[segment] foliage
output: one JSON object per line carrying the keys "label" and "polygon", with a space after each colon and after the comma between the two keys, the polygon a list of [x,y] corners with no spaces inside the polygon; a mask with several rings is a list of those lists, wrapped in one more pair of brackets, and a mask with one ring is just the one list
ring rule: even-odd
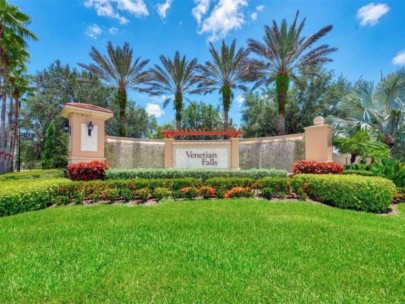
{"label": "foliage", "polygon": [[224,196],[226,199],[231,198],[250,198],[254,196],[254,194],[253,190],[249,187],[235,187],[227,191],[226,192]]}
{"label": "foliage", "polygon": [[108,41],[107,46],[107,52],[108,56],[104,56],[93,46],[89,54],[94,63],[88,65],[84,64],[79,64],[80,66],[89,71],[114,89],[115,93],[116,102],[119,107],[119,136],[127,136],[126,121],[127,99],[127,90],[131,89],[139,91],[144,91],[143,85],[149,81],[149,74],[144,69],[150,60],[142,60],[141,57],[133,59],[133,50],[127,42],[122,47],[118,46],[114,47],[112,43]]}
{"label": "foliage", "polygon": [[266,187],[262,189],[262,193],[263,197],[270,200],[273,196],[275,191],[273,190],[275,189],[268,187]]}
{"label": "foliage", "polygon": [[183,98],[185,94],[191,94],[197,92],[196,87],[200,81],[196,73],[197,59],[187,60],[186,56],[181,57],[179,52],[177,51],[172,59],[168,58],[163,55],[160,56],[161,65],[154,64],[154,68],[150,69],[148,87],[146,91],[152,95],[162,95],[167,94],[172,95],[164,101],[164,106],[167,106],[170,101],[172,101],[176,115],[176,125],[177,129],[182,129],[181,120],[182,122]]}
{"label": "foliage", "polygon": [[198,191],[202,196],[205,200],[206,199],[212,198],[216,196],[216,189],[212,187],[206,186],[202,186]]}
{"label": "foliage", "polygon": [[397,160],[389,158],[380,161],[372,164],[371,168],[371,172],[375,175],[379,176],[384,177],[391,180],[399,187],[405,187],[405,165]]}
{"label": "foliage", "polygon": [[31,179],[48,178],[53,178],[62,177],[64,176],[64,172],[60,169],[51,169],[49,170],[34,170],[11,173],[0,175],[0,181],[15,180]]}
{"label": "foliage", "polygon": [[397,204],[400,203],[405,203],[405,189],[403,186],[402,188],[398,187],[397,187],[393,195],[393,203]]}
{"label": "foliage", "polygon": [[293,164],[293,170],[294,174],[306,173],[315,174],[340,174],[344,171],[344,166],[338,163],[332,162],[326,162],[306,161],[298,161]]}
{"label": "foliage", "polygon": [[286,177],[288,172],[284,170],[268,169],[235,170],[196,169],[132,169],[128,170],[120,169],[111,169],[106,171],[106,179],[158,179],[187,178],[189,177],[204,180],[214,177],[236,177],[257,179],[267,177]]}
{"label": "foliage", "polygon": [[251,178],[231,177],[226,178],[224,177],[217,177],[213,178],[210,178],[206,180],[205,179],[204,185],[212,187],[218,190],[220,189],[223,190],[229,190],[236,187],[250,187],[254,184],[255,180]]}
{"label": "foliage", "polygon": [[283,19],[280,27],[274,20],[272,26],[264,26],[265,34],[262,42],[251,39],[248,40],[249,50],[262,58],[264,61],[254,61],[255,78],[258,79],[256,86],[263,84],[268,85],[273,82],[276,82],[276,93],[279,117],[278,130],[279,135],[285,134],[285,108],[286,106],[290,79],[299,83],[297,71],[303,71],[308,68],[332,61],[328,56],[337,50],[326,44],[316,47],[312,47],[318,40],[329,33],[334,28],[330,25],[324,27],[317,32],[307,37],[301,36],[305,25],[305,19],[298,24],[298,11],[292,24],[288,26],[287,21]]}
{"label": "foliage", "polygon": [[98,161],[93,161],[89,162],[84,162],[73,164],[67,165],[67,174],[70,179],[76,181],[81,181],[79,180],[85,181],[101,179],[104,179],[105,175],[105,170],[107,170],[108,166],[106,163]]}
{"label": "foliage", "polygon": [[349,137],[334,137],[334,146],[338,149],[340,153],[345,154],[351,154],[350,162],[352,166],[358,156],[364,159],[370,158],[374,161],[379,160],[386,158],[390,156],[390,151],[386,144],[376,141],[371,139],[368,130],[363,130],[355,133]]}
{"label": "foliage", "polygon": [[130,189],[124,188],[125,189],[120,189],[120,194],[124,201],[124,202],[128,202],[132,199],[134,195],[132,191]]}
{"label": "foliage", "polygon": [[134,191],[134,195],[139,197],[143,202],[147,201],[148,197],[149,199],[150,190],[147,188],[141,188],[143,189],[139,189]]}
{"label": "foliage", "polygon": [[168,198],[170,195],[170,190],[167,188],[162,187],[158,187],[154,189],[152,194],[156,199],[158,201],[163,200],[161,199]]}
{"label": "foliage", "polygon": [[261,189],[263,192],[263,189],[268,188],[274,189],[273,190],[274,194],[275,194],[283,196],[287,195],[291,192],[290,179],[288,178],[263,178],[265,179],[261,179],[256,182],[257,188]]}
{"label": "foliage", "polygon": [[395,189],[395,185],[389,180],[378,177],[372,177],[348,175],[321,175],[317,174],[311,175],[305,174],[301,174],[293,177],[299,181],[310,198],[340,208],[379,213],[387,211],[392,201]]}
{"label": "foliage", "polygon": [[56,157],[55,148],[56,137],[55,132],[55,125],[52,121],[47,130],[47,135],[45,141],[45,145],[42,162],[42,169],[51,169],[55,167],[54,155]]}
{"label": "foliage", "polygon": [[372,172],[367,170],[357,170],[345,169],[343,172],[343,174],[349,175],[353,175],[370,176],[375,176],[377,175]]}
{"label": "foliage", "polygon": [[180,194],[184,197],[190,200],[194,199],[195,198],[199,195],[199,192],[197,188],[193,187],[185,187],[180,189]]}

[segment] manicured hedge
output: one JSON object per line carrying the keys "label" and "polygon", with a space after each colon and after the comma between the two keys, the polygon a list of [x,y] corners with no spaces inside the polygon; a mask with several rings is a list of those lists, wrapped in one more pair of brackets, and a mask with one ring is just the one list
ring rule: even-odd
{"label": "manicured hedge", "polygon": [[370,176],[376,176],[373,172],[365,170],[355,170],[345,169],[343,172],[343,174],[348,175],[353,175]]}
{"label": "manicured hedge", "polygon": [[64,171],[61,169],[52,169],[48,170],[38,170],[24,171],[12,173],[9,173],[0,175],[0,181],[17,180],[25,179],[52,178],[60,178],[64,176]]}
{"label": "manicured hedge", "polygon": [[161,179],[184,178],[198,178],[204,180],[215,177],[236,177],[257,179],[267,177],[287,177],[287,171],[283,170],[270,169],[236,170],[227,170],[205,169],[143,169],[127,170],[111,169],[106,171],[106,179]]}
{"label": "manicured hedge", "polygon": [[60,178],[58,179],[49,179],[6,181],[2,181],[0,184],[0,217],[30,211],[46,208],[57,194],[60,186],[73,184],[70,180]]}
{"label": "manicured hedge", "polygon": [[310,161],[302,160],[294,163],[292,168],[295,175],[296,174],[300,174],[304,173],[309,174],[340,174],[344,171],[344,166],[338,163],[334,162],[324,162]]}
{"label": "manicured hedge", "polygon": [[339,208],[380,213],[386,211],[392,202],[395,186],[393,182],[384,178],[348,175],[313,175],[301,174],[294,177],[296,181],[298,180],[306,193],[313,199]]}

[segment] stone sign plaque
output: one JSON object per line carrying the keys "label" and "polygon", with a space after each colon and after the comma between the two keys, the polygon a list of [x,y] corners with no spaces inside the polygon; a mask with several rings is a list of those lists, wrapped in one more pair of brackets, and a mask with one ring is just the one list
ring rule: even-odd
{"label": "stone sign plaque", "polygon": [[90,135],[89,137],[87,124],[81,124],[81,151],[90,152],[96,152],[98,149],[98,142],[97,138],[98,130],[97,125],[94,125],[93,129],[91,133],[91,137]]}
{"label": "stone sign plaque", "polygon": [[181,148],[177,147],[175,150],[175,167],[183,169],[189,168],[212,169],[230,169],[229,154],[229,150],[226,148],[204,148],[200,147],[196,148]]}

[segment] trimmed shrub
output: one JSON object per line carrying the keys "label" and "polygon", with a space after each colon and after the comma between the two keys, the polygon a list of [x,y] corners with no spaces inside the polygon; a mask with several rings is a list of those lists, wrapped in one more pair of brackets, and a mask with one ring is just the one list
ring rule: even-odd
{"label": "trimmed shrub", "polygon": [[185,178],[193,178],[200,179],[204,181],[210,178],[219,177],[234,177],[258,179],[268,177],[286,177],[288,172],[284,170],[268,169],[235,170],[200,169],[135,169],[131,170],[111,169],[106,171],[106,179],[162,179]]}
{"label": "trimmed shrub", "polygon": [[353,175],[370,176],[376,176],[373,172],[365,170],[355,170],[345,169],[343,172],[343,174],[348,175]]}
{"label": "trimmed shrub", "polygon": [[64,177],[64,173],[63,170],[59,169],[52,169],[48,170],[40,170],[24,171],[11,173],[3,174],[0,175],[0,181],[16,180],[29,179],[33,179],[46,178],[51,179],[56,178],[60,178]]}
{"label": "trimmed shrub", "polygon": [[148,200],[150,192],[149,189],[145,188],[142,189],[136,190],[135,189],[134,194],[135,196],[139,197],[142,202],[144,202]]}
{"label": "trimmed shrub", "polygon": [[271,188],[267,187],[262,189],[262,196],[265,198],[270,200],[273,196],[274,194],[274,190]]}
{"label": "trimmed shrub", "polygon": [[229,190],[236,187],[250,187],[254,184],[255,180],[251,178],[245,178],[231,177],[227,178],[221,177],[217,177],[219,178],[213,178],[207,179],[204,183],[205,186],[209,186],[214,188],[218,191],[219,190]]}
{"label": "trimmed shrub", "polygon": [[70,179],[76,181],[87,181],[91,180],[104,179],[105,175],[105,170],[108,170],[108,165],[102,162],[97,161],[93,161],[88,163],[84,162],[73,164],[67,166],[67,174]]}
{"label": "trimmed shrub", "polygon": [[248,187],[234,187],[226,192],[224,196],[226,198],[250,198],[254,196],[254,192],[253,192],[252,188]]}
{"label": "trimmed shrub", "polygon": [[133,193],[130,189],[126,188],[125,189],[121,189],[120,192],[121,196],[124,201],[125,202],[129,202],[133,197]]}
{"label": "trimmed shrub", "polygon": [[401,203],[405,203],[405,188],[397,188],[394,193],[393,198],[393,203],[396,204]]}
{"label": "trimmed shrub", "polygon": [[310,161],[306,161],[302,160],[304,161],[298,161],[294,163],[292,168],[295,175],[296,174],[303,174],[301,173],[310,174],[340,174],[344,171],[344,166],[338,163],[332,162],[322,162]]}
{"label": "trimmed shrub", "polygon": [[194,187],[187,187],[180,189],[180,192],[182,196],[190,200],[194,199],[195,198],[199,195],[198,189]]}
{"label": "trimmed shrub", "polygon": [[303,191],[308,194],[310,198],[339,208],[380,213],[386,211],[392,202],[395,186],[391,181],[384,178],[348,175],[311,175],[303,174],[293,177],[297,184],[294,187],[295,189],[300,183]]}
{"label": "trimmed shrub", "polygon": [[159,201],[170,196],[170,190],[167,188],[162,187],[158,187],[153,190],[153,194],[152,195],[157,199],[155,200]]}
{"label": "trimmed shrub", "polygon": [[286,178],[264,178],[266,179],[261,179],[256,182],[257,188],[262,189],[266,188],[270,188],[273,189],[274,194],[281,194],[287,195],[291,192],[290,179]]}
{"label": "trimmed shrub", "polygon": [[216,196],[216,189],[212,187],[206,186],[204,186],[199,189],[199,193],[201,194],[204,199],[208,199]]}

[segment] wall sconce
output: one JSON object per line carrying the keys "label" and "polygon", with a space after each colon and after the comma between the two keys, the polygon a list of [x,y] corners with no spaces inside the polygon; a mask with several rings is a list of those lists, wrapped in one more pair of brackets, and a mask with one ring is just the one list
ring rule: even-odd
{"label": "wall sconce", "polygon": [[71,135],[71,126],[69,125],[69,121],[67,121],[64,126],[64,131],[70,135]]}
{"label": "wall sconce", "polygon": [[87,124],[88,132],[88,136],[91,136],[91,133],[94,127],[94,126],[90,120],[89,124]]}

